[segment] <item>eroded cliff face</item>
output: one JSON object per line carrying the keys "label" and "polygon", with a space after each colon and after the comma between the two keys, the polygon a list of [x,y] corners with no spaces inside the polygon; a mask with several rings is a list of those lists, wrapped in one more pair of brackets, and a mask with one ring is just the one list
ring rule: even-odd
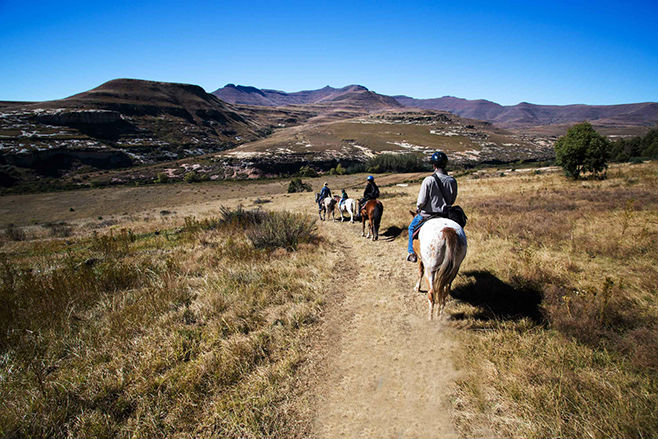
{"label": "eroded cliff face", "polygon": [[134,163],[129,156],[123,152],[118,150],[84,150],[50,149],[51,150],[33,151],[28,153],[16,154],[6,154],[0,159],[0,163],[18,167],[32,169],[40,175],[54,177],[60,176],[64,172],[76,167],[84,165],[99,169],[112,169],[130,167]]}

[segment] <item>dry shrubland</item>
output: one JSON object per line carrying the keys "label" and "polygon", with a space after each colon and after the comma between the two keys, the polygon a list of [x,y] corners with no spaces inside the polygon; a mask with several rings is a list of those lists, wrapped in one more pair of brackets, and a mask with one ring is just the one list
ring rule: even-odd
{"label": "dry shrubland", "polygon": [[453,394],[458,426],[464,436],[484,435],[492,431],[502,437],[657,437],[658,327],[656,253],[658,245],[658,207],[655,163],[640,165],[615,166],[608,171],[608,180],[573,182],[559,174],[510,176],[479,180],[462,180],[459,202],[471,217],[467,227],[469,254],[453,291],[452,322],[459,330],[462,347],[457,354],[457,365],[463,372]]}
{"label": "dry shrubland", "polygon": [[[321,263],[324,245],[315,236],[313,222],[306,217],[284,213],[258,213],[224,209],[217,217],[198,220],[188,217],[182,225],[170,229],[139,233],[123,228],[101,234],[77,235],[67,241],[50,239],[24,243],[3,255],[0,265],[0,298],[3,304],[0,317],[0,386],[3,401],[0,413],[0,437],[218,436],[226,437],[293,436],[302,434],[308,426],[295,423],[297,373],[305,357],[305,337],[320,313],[327,274]],[[275,222],[278,234],[271,232],[263,246],[246,235],[254,230],[253,217],[262,223]]]}
{"label": "dry shrubland", "polygon": [[[470,217],[466,229],[470,248],[453,287],[447,322],[459,339],[454,361],[461,374],[452,391],[456,427],[463,437],[658,437],[658,278],[657,274],[658,224],[657,172],[655,162],[638,165],[612,165],[606,180],[572,181],[555,171],[491,172],[487,178],[476,178],[481,173],[459,175],[459,203]],[[402,232],[405,236],[418,185],[413,184],[406,188],[384,187],[386,213],[383,235]]]}
{"label": "dry shrubland", "polygon": [[[330,249],[332,236],[317,237],[312,220],[288,212],[265,213],[233,208],[197,218],[165,214],[147,221],[136,218],[100,229],[81,229],[74,225],[46,228],[36,236],[13,229],[0,250],[0,394],[0,436],[195,436],[260,437],[309,435],[306,394],[299,380],[308,364],[309,336],[315,332],[339,254]],[[458,202],[468,214],[469,253],[453,286],[447,324],[458,337],[454,354],[459,376],[452,391],[456,425],[462,436],[539,437],[658,437],[657,276],[658,218],[656,163],[610,167],[605,181],[570,181],[557,172],[510,172],[485,178],[460,175]],[[418,186],[386,187],[387,177],[379,178],[386,207],[381,234],[404,237]],[[315,216],[313,201],[278,196],[267,207],[294,210],[304,203]]]}

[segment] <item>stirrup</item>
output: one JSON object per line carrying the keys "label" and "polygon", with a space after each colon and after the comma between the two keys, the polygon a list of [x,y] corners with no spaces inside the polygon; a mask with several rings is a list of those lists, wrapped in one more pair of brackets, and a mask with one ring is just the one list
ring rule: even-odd
{"label": "stirrup", "polygon": [[417,262],[417,255],[414,253],[409,253],[406,259],[407,261],[412,262]]}

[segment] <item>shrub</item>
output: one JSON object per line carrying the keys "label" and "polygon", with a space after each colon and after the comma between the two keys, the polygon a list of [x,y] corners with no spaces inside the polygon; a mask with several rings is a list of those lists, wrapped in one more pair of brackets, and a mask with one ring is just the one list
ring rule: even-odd
{"label": "shrub", "polygon": [[610,157],[612,161],[619,162],[632,161],[640,157],[645,157],[654,159],[658,158],[658,128],[653,128],[643,137],[638,136],[630,138],[622,138],[610,143]]}
{"label": "shrub", "polygon": [[578,180],[583,173],[590,172],[596,177],[606,170],[610,147],[610,141],[596,132],[590,123],[585,122],[573,126],[568,131],[566,135],[559,138],[555,145],[556,159],[556,164],[562,167],[568,176]]}
{"label": "shrub", "polygon": [[315,169],[308,165],[303,165],[299,170],[297,175],[300,177],[317,177],[318,175],[317,171]]}
{"label": "shrub", "polygon": [[262,222],[256,227],[248,230],[247,236],[255,248],[273,250],[271,249],[282,248],[289,250],[296,250],[299,244],[305,242],[309,242],[315,239],[315,220],[303,215],[286,212],[272,212],[267,214],[262,218]]}
{"label": "shrub", "polygon": [[154,183],[159,183],[163,184],[168,182],[169,180],[168,174],[160,172],[162,173],[158,173],[157,176],[154,181],[156,182]]}
{"label": "shrub", "polygon": [[302,181],[301,178],[297,177],[290,181],[288,188],[288,193],[305,192],[313,191],[310,185]]}
{"label": "shrub", "polygon": [[5,231],[5,234],[8,239],[12,241],[22,241],[27,239],[26,234],[22,228],[18,228],[13,223],[8,225]]}
{"label": "shrub", "polygon": [[200,174],[196,171],[192,171],[185,174],[184,179],[185,182],[192,183],[200,182],[209,180],[209,176],[206,174]]}
{"label": "shrub", "polygon": [[48,223],[44,224],[44,228],[49,229],[51,236],[56,237],[67,237],[71,236],[73,229],[71,225],[65,222],[61,222],[57,223]]}
{"label": "shrub", "polygon": [[220,207],[220,216],[219,223],[223,226],[235,226],[243,229],[247,229],[253,226],[261,223],[266,215],[265,211],[257,210],[245,210],[241,204],[234,210],[224,207]]}
{"label": "shrub", "polygon": [[388,154],[384,153],[371,158],[366,165],[369,172],[410,172],[430,170],[430,166],[424,155],[419,153],[397,154]]}

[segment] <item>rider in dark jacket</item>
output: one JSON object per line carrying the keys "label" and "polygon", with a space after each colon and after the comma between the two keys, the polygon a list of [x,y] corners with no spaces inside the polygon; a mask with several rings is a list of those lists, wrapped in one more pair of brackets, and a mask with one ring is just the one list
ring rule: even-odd
{"label": "rider in dark jacket", "polygon": [[328,182],[325,182],[317,198],[318,205],[319,209],[319,211],[322,211],[322,203],[323,199],[327,197],[331,197],[331,191],[328,186]]}
{"label": "rider in dark jacket", "polygon": [[369,200],[377,199],[380,195],[379,189],[374,180],[374,177],[371,175],[367,177],[367,182],[368,182],[364,191],[363,198],[359,202],[359,208],[358,210],[360,214],[361,209],[365,203]]}

